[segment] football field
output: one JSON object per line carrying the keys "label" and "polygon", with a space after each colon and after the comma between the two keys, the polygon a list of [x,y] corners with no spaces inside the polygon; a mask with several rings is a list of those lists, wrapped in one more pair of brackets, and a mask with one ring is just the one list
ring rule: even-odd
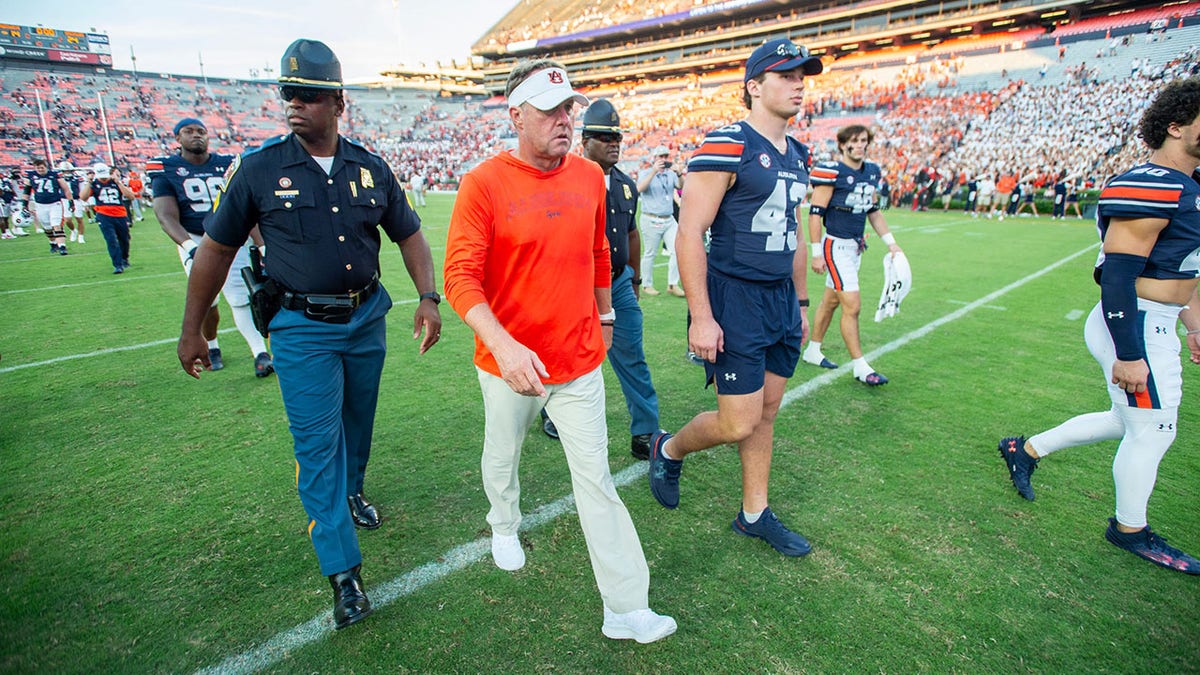
{"label": "football field", "polygon": [[[524,447],[521,473],[527,565],[513,574],[492,565],[479,467],[483,420],[470,332],[444,302],[442,341],[422,357],[411,337],[416,296],[396,246],[385,243],[382,278],[395,302],[366,493],[385,517],[381,529],[360,533],[364,581],[377,611],[363,623],[335,634],[328,616],[333,597],[306,536],[287,424],[275,378],[255,379],[252,357],[223,303],[221,343],[226,368],[195,381],[181,372],[175,354],[186,283],[173,245],[151,217],[133,228],[131,271],[114,277],[97,226],[66,257],[50,256],[44,236],[0,242],[0,490],[0,672],[683,672],[1196,672],[1200,665],[1200,579],[1153,566],[1108,544],[1102,534],[1113,509],[1112,442],[1063,451],[1044,460],[1034,477],[1035,503],[1017,497],[995,448],[1000,436],[1037,433],[1076,414],[1109,407],[1099,368],[1082,344],[1083,321],[1099,296],[1090,274],[1098,246],[1091,221],[1021,218],[998,221],[894,209],[885,213],[913,268],[914,286],[897,317],[874,323],[885,247],[873,237],[863,263],[863,343],[870,362],[892,382],[873,390],[838,372],[800,364],[776,424],[771,509],[814,544],[810,556],[794,560],[730,531],[740,503],[739,461],[730,447],[692,455],[685,462],[678,510],[664,510],[648,492],[644,465],[628,456],[629,420],[616,378],[606,364],[611,470],[638,529],[651,571],[650,606],[678,619],[679,633],[651,646],[603,638],[601,604],[571,499],[569,474],[559,445],[532,427]],[[1178,438],[1163,461],[1149,513],[1153,528],[1183,550],[1200,554],[1199,367],[1187,363]],[[686,361],[685,300],[665,295],[643,298],[647,354],[668,431],[716,404],[699,368]],[[421,215],[440,272],[452,196],[433,193]],[[834,362],[849,363],[834,321],[823,350]],[[666,257],[659,257],[658,288],[665,289]],[[814,306],[824,280],[809,277]]]}

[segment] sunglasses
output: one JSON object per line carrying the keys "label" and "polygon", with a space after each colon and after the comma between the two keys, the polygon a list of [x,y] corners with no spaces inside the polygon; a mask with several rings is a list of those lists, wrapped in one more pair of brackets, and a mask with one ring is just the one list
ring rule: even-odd
{"label": "sunglasses", "polygon": [[330,92],[326,90],[292,86],[283,86],[280,90],[280,96],[282,100],[287,101],[297,99],[306,104],[317,103],[323,96],[330,95]]}
{"label": "sunglasses", "polygon": [[602,143],[607,143],[620,142],[623,137],[621,133],[589,133],[588,138],[594,139]]}

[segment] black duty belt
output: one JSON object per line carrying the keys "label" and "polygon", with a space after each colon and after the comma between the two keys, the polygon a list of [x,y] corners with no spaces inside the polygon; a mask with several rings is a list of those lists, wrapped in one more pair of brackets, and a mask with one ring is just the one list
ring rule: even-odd
{"label": "black duty belt", "polygon": [[286,290],[281,294],[281,306],[286,309],[303,311],[308,318],[329,323],[348,323],[355,309],[365,303],[379,288],[379,278],[376,274],[369,283],[362,289],[344,294],[302,294]]}

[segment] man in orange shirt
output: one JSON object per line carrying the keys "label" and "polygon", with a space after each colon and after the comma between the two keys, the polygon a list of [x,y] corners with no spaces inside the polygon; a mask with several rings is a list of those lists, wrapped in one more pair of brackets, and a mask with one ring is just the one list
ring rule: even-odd
{"label": "man in orange shirt", "polygon": [[506,571],[520,570],[526,559],[518,534],[520,523],[519,451],[531,422],[546,408],[557,426],[571,474],[574,495],[595,578],[604,603],[604,636],[650,643],[676,632],[676,621],[648,609],[649,572],[636,530],[613,484],[609,468],[604,386],[600,367],[612,338],[611,263],[606,236],[606,200],[601,167],[571,152],[574,110],[589,100],[572,89],[562,66],[547,59],[516,64],[506,86],[510,117],[519,137],[517,148],[486,160],[463,178],[451,218],[444,269],[447,300],[476,334],[475,362],[485,406],[482,478],[491,507],[487,519],[492,529],[492,553],[495,564]]}
{"label": "man in orange shirt", "polygon": [[1011,197],[1018,183],[1019,176],[1014,173],[1006,173],[999,176],[997,183],[997,195],[994,204],[998,204],[1000,212],[999,219],[1003,220],[1006,214],[1010,214],[1009,206],[1011,201]]}
{"label": "man in orange shirt", "polygon": [[132,168],[129,172],[128,186],[133,193],[133,196],[130,200],[131,213],[136,221],[140,221],[144,220],[141,201],[143,196],[143,191],[144,185],[142,179]]}

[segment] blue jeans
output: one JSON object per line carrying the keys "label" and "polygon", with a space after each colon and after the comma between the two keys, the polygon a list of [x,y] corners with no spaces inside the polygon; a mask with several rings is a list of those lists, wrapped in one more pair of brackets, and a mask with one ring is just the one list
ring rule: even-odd
{"label": "blue jeans", "polygon": [[609,361],[620,383],[631,419],[630,430],[632,436],[653,433],[659,429],[659,413],[657,397],[643,349],[643,314],[632,285],[633,269],[627,265],[625,269],[612,283],[612,304],[616,314],[612,345],[608,352]]}
{"label": "blue jeans", "polygon": [[114,268],[124,267],[129,258],[130,244],[130,235],[127,217],[116,217],[97,214],[96,219],[106,243],[107,249]]}
{"label": "blue jeans", "polygon": [[271,343],[276,373],[294,442],[299,497],[310,520],[309,532],[323,575],[340,573],[361,563],[361,555],[347,500],[348,484],[357,481],[361,490],[361,478],[369,453],[380,380],[386,352],[386,315],[393,303],[383,287],[356,310],[348,324],[329,324],[307,318],[302,311],[282,309],[270,323]]}

